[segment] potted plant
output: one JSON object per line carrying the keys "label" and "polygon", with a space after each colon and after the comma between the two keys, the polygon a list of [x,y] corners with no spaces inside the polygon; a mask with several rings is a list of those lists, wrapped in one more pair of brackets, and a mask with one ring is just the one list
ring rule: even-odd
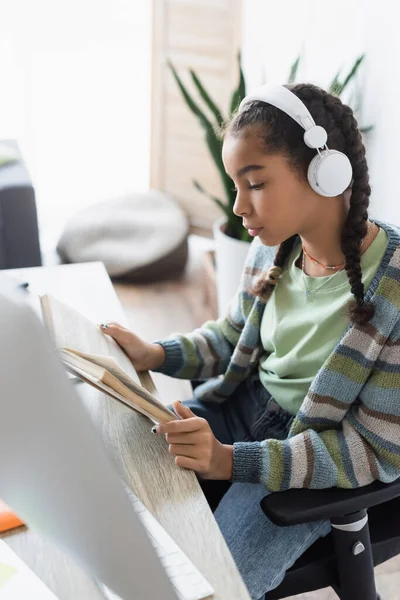
{"label": "potted plant", "polygon": [[[223,140],[221,129],[225,119],[221,111],[212,99],[193,70],[189,69],[190,75],[198,94],[205,106],[206,111],[197,103],[184,85],[173,64],[169,60],[168,65],[188,107],[197,118],[204,131],[206,143],[221,180],[225,196],[224,201],[210,193],[196,180],[192,180],[196,189],[212,200],[221,208],[223,215],[214,225],[215,251],[217,276],[218,314],[223,314],[227,304],[236,292],[249,247],[252,239],[242,224],[242,219],[234,214],[232,209],[236,198],[233,181],[226,173],[222,161],[222,152]],[[365,56],[360,55],[344,79],[341,79],[341,70],[336,74],[329,87],[329,91],[337,96],[341,96],[355,76]],[[246,86],[241,64],[241,56],[239,52],[238,56],[239,76],[239,82],[232,94],[229,109],[229,116],[235,113],[241,101],[246,95]],[[288,83],[295,82],[301,57],[299,55],[290,68]],[[356,100],[355,113],[360,109],[359,96],[352,95],[351,102]],[[372,127],[363,127],[362,131],[367,133]]]}

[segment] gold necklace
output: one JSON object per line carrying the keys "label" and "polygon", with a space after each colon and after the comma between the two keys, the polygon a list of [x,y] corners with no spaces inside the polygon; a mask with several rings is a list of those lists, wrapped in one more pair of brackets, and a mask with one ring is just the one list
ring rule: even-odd
{"label": "gold necklace", "polygon": [[[305,289],[306,296],[307,300],[311,293],[314,293],[330,280],[338,273],[343,269],[345,265],[329,266],[323,265],[311,257],[306,251],[303,245],[302,246],[303,251],[302,258],[302,277],[303,285]],[[336,272],[327,279],[319,286],[313,290],[308,289],[304,275],[306,275],[304,270],[305,262],[305,254],[312,260],[316,263],[323,266],[327,269],[334,269],[340,267]],[[372,228],[368,226],[368,231],[366,236],[361,240],[360,248],[369,237],[372,230]]]}
{"label": "gold necklace", "polygon": [[[309,255],[304,246],[303,244],[302,246],[303,252],[315,263],[319,265],[324,267],[326,269],[335,269],[339,267],[344,267],[344,264],[340,265],[332,265],[334,266],[325,265],[321,263]],[[360,244],[360,247],[363,246],[364,242],[368,239],[372,230],[372,228],[368,226],[367,235],[363,238]]]}

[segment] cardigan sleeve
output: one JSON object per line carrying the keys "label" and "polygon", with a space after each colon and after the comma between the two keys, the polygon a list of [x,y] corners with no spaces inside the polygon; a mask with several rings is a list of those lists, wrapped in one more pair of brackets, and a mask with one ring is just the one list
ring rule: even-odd
{"label": "cardigan sleeve", "polygon": [[[153,342],[161,345],[164,349],[166,357],[164,363],[155,371],[174,377],[184,379],[207,379],[224,373],[228,365],[235,346],[238,341],[243,325],[243,319],[233,320],[231,311],[226,317],[213,321],[208,321],[201,327],[187,334],[175,334],[164,340],[157,340]],[[232,302],[233,308],[237,315],[239,305],[238,293]]]}
{"label": "cardigan sleeve", "polygon": [[208,321],[200,327],[189,333],[183,334],[174,334],[163,340],[156,340],[152,343],[160,344],[164,348],[166,356],[164,363],[156,371],[176,378],[187,379],[208,379],[222,374],[226,371],[234,350],[239,340],[247,318],[253,298],[249,300],[249,295],[247,289],[248,273],[251,272],[254,259],[259,245],[254,240],[250,247],[246,260],[239,287],[234,297],[229,304],[226,315],[222,318],[212,321]]}
{"label": "cardigan sleeve", "polygon": [[300,412],[293,423],[288,438],[284,440],[267,439],[260,442],[240,442],[234,444],[234,456],[233,481],[261,482],[271,491],[280,491],[292,488],[308,488],[321,489],[335,486],[341,488],[354,488],[366,485],[376,480],[388,483],[400,477],[400,318],[396,336],[386,343],[375,366],[355,402],[350,405],[329,396],[319,397],[320,411],[312,417]]}

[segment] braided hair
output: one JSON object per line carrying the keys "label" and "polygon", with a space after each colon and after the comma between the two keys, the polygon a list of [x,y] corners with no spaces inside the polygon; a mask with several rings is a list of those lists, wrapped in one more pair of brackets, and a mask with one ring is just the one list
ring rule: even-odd
{"label": "braided hair", "polygon": [[[375,312],[373,303],[364,303],[364,288],[360,263],[361,250],[360,245],[368,230],[368,209],[371,190],[364,146],[357,122],[350,107],[342,103],[339,98],[312,84],[286,85],[305,104],[317,124],[325,128],[328,134],[327,147],[343,152],[348,156],[353,170],[353,180],[349,211],[341,233],[341,250],[345,258],[345,268],[354,298],[347,307],[349,320],[354,324],[364,325],[373,317]],[[224,128],[224,135],[238,136],[246,127],[257,126],[265,147],[266,153],[280,153],[286,157],[290,166],[303,178],[307,179],[308,166],[315,154],[315,150],[308,148],[303,140],[304,131],[297,122],[282,111],[271,105],[260,101],[253,101],[245,106],[241,112],[236,113]],[[280,269],[270,269],[268,277],[258,281],[252,291],[266,301],[275,289]],[[295,244],[297,233],[281,243],[275,255],[274,266],[282,269],[288,259]]]}

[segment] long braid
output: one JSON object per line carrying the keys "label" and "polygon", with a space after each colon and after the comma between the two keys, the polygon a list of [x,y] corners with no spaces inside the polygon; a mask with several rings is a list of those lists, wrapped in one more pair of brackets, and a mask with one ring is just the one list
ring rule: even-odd
{"label": "long braid", "polygon": [[[274,290],[279,278],[279,271],[272,268],[270,268],[266,278],[259,278],[252,288],[252,293],[257,296],[259,296],[266,302],[269,298]],[[273,265],[282,270],[291,253],[295,243],[296,235],[295,235],[282,242],[279,246],[275,256]]]}
{"label": "long braid", "polygon": [[349,314],[351,321],[361,325],[367,323],[375,314],[373,303],[364,304],[364,287],[360,262],[361,250],[360,243],[367,233],[368,211],[370,192],[368,168],[365,156],[365,149],[359,129],[351,108],[342,104],[339,99],[331,95],[325,94],[325,105],[332,114],[335,121],[342,131],[345,141],[346,153],[351,163],[353,171],[353,184],[349,211],[341,235],[341,250],[345,257],[345,267],[351,288],[351,291],[355,298],[348,306]]}
{"label": "long braid", "polygon": [[[368,169],[365,157],[365,150],[356,120],[350,107],[343,104],[340,99],[311,84],[298,84],[287,87],[304,102],[317,124],[325,128],[328,134],[327,147],[344,152],[350,160],[353,170],[353,180],[349,211],[341,235],[341,250],[345,257],[345,267],[354,299],[348,306],[348,315],[352,323],[364,325],[373,317],[375,311],[372,303],[364,303],[364,288],[360,263],[361,251],[360,243],[367,233],[368,210],[370,191]],[[303,131],[289,116],[270,105],[256,101],[250,104],[227,125],[225,131],[235,135],[247,126],[259,125],[268,151],[284,152],[292,165],[306,177],[308,166],[316,152],[306,147],[302,139]],[[267,302],[279,280],[279,269],[270,268],[267,277],[260,280],[253,286],[253,292]],[[291,255],[297,235],[293,235],[280,244],[275,256],[274,265],[282,270]]]}

